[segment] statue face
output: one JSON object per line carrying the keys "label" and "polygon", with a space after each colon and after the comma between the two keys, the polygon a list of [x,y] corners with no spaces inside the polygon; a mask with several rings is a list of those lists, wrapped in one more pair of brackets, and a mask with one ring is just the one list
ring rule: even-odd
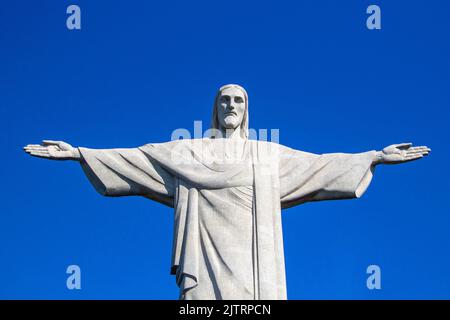
{"label": "statue face", "polygon": [[244,116],[245,110],[245,96],[243,92],[237,88],[232,87],[223,90],[218,100],[217,105],[217,111],[218,121],[221,127],[225,129],[235,129],[241,125]]}

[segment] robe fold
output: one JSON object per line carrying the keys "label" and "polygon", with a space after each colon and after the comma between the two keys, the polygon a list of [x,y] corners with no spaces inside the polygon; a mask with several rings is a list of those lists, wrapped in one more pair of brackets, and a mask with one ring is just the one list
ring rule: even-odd
{"label": "robe fold", "polygon": [[182,299],[286,299],[286,288],[281,215],[281,210],[306,202],[361,197],[372,179],[375,151],[356,154],[333,153],[320,155],[294,150],[284,146],[268,142],[247,140],[237,143],[230,139],[194,139],[155,144],[148,144],[138,148],[104,150],[80,148],[82,168],[97,191],[106,196],[143,196],[174,208],[174,228],[171,273],[175,275]]}

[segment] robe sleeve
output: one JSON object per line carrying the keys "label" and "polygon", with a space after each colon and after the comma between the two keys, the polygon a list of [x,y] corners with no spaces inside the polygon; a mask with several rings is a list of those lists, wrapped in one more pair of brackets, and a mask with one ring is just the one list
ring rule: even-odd
{"label": "robe sleeve", "polygon": [[320,155],[294,150],[289,148],[283,147],[279,154],[280,195],[282,208],[288,208],[305,202],[314,201],[344,199],[359,198],[364,193],[371,181],[374,170],[373,161],[376,155],[376,151],[372,151],[356,154],[334,153]]}
{"label": "robe sleeve", "polygon": [[87,177],[96,190],[102,195],[115,197],[122,196],[143,196],[151,199],[171,207],[173,207],[175,188],[175,178],[158,164],[159,163],[142,152],[139,148],[121,149],[97,149],[79,148],[81,156],[80,163]]}

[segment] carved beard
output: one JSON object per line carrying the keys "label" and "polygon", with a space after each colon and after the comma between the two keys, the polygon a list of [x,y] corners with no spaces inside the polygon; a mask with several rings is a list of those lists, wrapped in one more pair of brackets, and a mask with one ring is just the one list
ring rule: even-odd
{"label": "carved beard", "polygon": [[234,115],[228,115],[224,118],[222,126],[224,126],[224,129],[235,129],[240,126],[242,121],[240,121],[238,120],[238,116]]}

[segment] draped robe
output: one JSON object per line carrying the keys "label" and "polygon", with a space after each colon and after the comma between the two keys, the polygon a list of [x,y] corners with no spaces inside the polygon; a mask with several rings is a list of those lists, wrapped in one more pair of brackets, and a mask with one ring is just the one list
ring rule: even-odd
{"label": "draped robe", "polygon": [[295,150],[275,143],[251,140],[209,139],[180,140],[125,149],[96,149],[80,148],[82,168],[97,191],[106,196],[143,196],[174,208],[174,231],[171,270],[180,289],[180,299],[287,299],[286,288],[281,215],[281,209],[312,201],[355,198],[362,195],[371,181],[375,151],[353,154],[336,153],[319,155]]}

